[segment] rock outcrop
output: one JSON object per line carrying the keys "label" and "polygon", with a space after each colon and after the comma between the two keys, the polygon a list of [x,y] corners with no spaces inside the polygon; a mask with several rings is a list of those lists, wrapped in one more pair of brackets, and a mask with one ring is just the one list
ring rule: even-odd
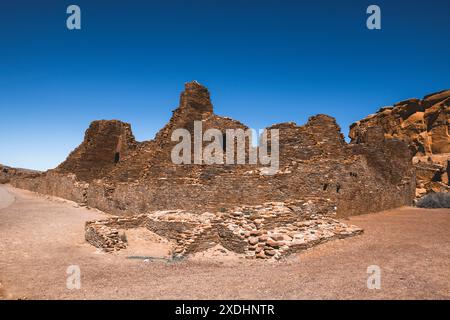
{"label": "rock outcrop", "polygon": [[4,184],[9,183],[12,181],[10,180],[25,178],[33,178],[37,177],[42,173],[39,171],[26,169],[9,167],[4,165],[0,164],[0,184]]}
{"label": "rock outcrop", "polygon": [[446,154],[423,156],[417,156],[412,159],[416,170],[416,178],[417,184],[416,193],[416,197],[419,198],[429,193],[450,192],[450,185],[449,181],[450,171],[450,154]]}
{"label": "rock outcrop", "polygon": [[366,130],[371,127],[377,127],[383,130],[385,137],[401,139],[409,143],[411,149],[415,155],[428,155],[435,154],[450,153],[450,89],[426,96],[422,100],[418,99],[410,99],[394,104],[393,106],[381,108],[378,112],[365,118],[351,125],[349,136],[353,142],[359,141]]}
{"label": "rock outcrop", "polygon": [[448,163],[450,159],[450,90],[447,90],[428,95],[421,99],[410,99],[397,103],[392,106],[382,108],[376,113],[351,125],[349,136],[354,143],[364,140],[368,130],[380,130],[385,138],[396,138],[405,141],[409,146],[414,157],[414,163],[417,174],[417,198],[429,192],[446,192],[450,190],[448,182]]}

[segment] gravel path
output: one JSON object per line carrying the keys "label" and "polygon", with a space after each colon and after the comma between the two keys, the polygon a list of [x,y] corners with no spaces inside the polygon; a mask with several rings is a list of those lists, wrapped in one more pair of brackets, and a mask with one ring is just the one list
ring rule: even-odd
{"label": "gravel path", "polygon": [[[113,254],[98,253],[96,249],[84,242],[84,221],[101,218],[107,216],[97,211],[78,208],[71,202],[38,195],[0,184],[0,298],[4,287],[3,298],[54,299],[279,299],[432,299],[450,299],[450,209],[427,210],[411,208],[405,208],[350,218],[348,222],[364,228],[366,232],[361,236],[329,242],[291,257],[286,261],[279,263],[256,262],[231,260],[222,262],[187,261],[172,263],[126,259],[127,253]],[[81,289],[68,290],[66,286],[67,270],[68,265],[79,265],[81,272]],[[381,269],[381,290],[371,290],[367,289],[367,268],[371,265],[378,265]]]}

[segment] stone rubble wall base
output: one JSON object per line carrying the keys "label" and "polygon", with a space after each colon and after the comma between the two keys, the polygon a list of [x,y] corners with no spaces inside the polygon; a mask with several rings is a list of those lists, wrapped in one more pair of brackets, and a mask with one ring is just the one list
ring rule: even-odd
{"label": "stone rubble wall base", "polygon": [[231,251],[250,259],[271,259],[276,260],[285,256],[330,240],[352,236],[360,234],[363,230],[355,226],[349,226],[333,218],[335,214],[334,205],[324,200],[312,199],[286,203],[282,202],[274,202],[256,206],[247,206],[237,207],[229,212],[195,214],[181,210],[161,211],[129,217],[115,217],[110,219],[86,222],[85,237],[89,243],[108,252],[124,249],[127,245],[120,237],[119,230],[141,227],[145,227],[149,230],[172,241],[174,245],[172,257],[182,257],[209,249],[218,244]]}

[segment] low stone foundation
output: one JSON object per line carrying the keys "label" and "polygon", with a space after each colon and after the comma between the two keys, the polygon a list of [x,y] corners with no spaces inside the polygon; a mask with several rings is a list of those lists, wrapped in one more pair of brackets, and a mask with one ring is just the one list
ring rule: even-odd
{"label": "low stone foundation", "polygon": [[126,244],[119,235],[119,230],[123,230],[140,227],[144,227],[153,232],[174,242],[172,257],[182,257],[198,252],[205,251],[219,244],[227,249],[250,259],[279,259],[284,256],[336,238],[344,238],[362,233],[363,230],[355,226],[349,226],[333,218],[336,213],[336,206],[328,200],[320,199],[310,199],[288,202],[272,202],[257,206],[242,206],[226,212],[196,214],[180,210],[160,211],[129,217],[116,217],[106,220],[86,222],[86,240],[93,245],[108,252],[120,250],[126,248]]}
{"label": "low stone foundation", "polygon": [[98,221],[91,225],[87,224],[85,230],[85,237],[87,241],[96,247],[102,249],[106,252],[109,252],[126,248],[126,243],[121,239],[119,235],[119,231],[115,228],[110,227],[103,221]]}

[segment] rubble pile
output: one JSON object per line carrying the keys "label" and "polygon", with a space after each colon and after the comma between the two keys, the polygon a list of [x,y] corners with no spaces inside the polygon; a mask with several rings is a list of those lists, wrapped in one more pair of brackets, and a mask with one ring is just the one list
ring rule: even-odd
{"label": "rubble pile", "polygon": [[417,156],[413,158],[413,161],[416,172],[416,199],[430,193],[450,192],[450,184],[449,180],[450,166],[450,153],[448,154],[421,156]]}

